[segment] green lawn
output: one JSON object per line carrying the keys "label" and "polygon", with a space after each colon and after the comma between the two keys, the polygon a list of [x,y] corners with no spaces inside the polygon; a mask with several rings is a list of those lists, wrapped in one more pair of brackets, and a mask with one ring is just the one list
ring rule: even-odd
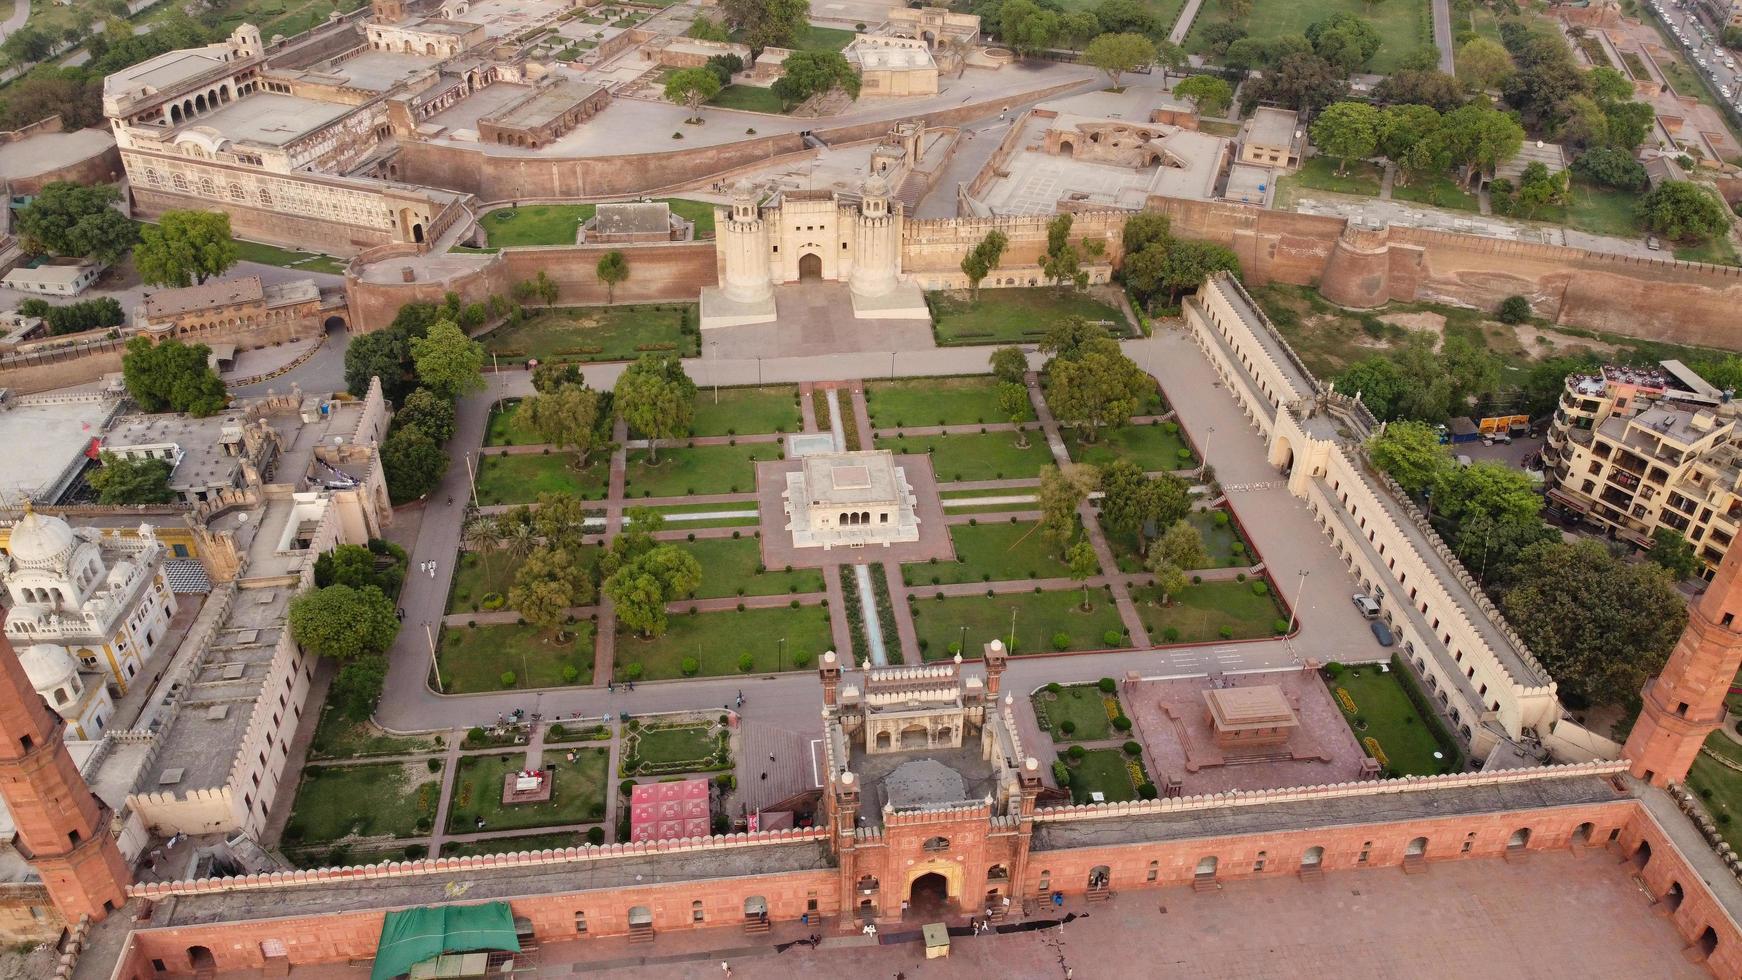
{"label": "green lawn", "polygon": [[322,712],[310,746],[310,759],[343,759],[370,756],[408,754],[424,751],[434,751],[437,746],[433,740],[388,735],[368,722],[353,722],[328,706]]}
{"label": "green lawn", "polygon": [[1118,308],[1085,292],[1055,290],[1048,286],[983,288],[977,301],[967,291],[933,292],[926,294],[932,316],[937,343],[945,345],[1006,344],[1038,341],[1056,320],[1075,315],[1093,321],[1103,321],[1115,336],[1134,337],[1135,331]]}
{"label": "green lawn", "polygon": [[641,663],[644,679],[666,679],[682,677],[681,662],[686,656],[699,660],[701,675],[740,675],[739,658],[747,652],[753,656],[753,674],[795,669],[794,654],[807,653],[811,662],[833,646],[826,608],[814,606],[689,614],[682,611],[669,614],[669,624],[665,635],[647,640],[626,632],[618,636],[616,646],[616,679],[625,680],[624,670],[629,663]]}
{"label": "green lawn", "polygon": [[441,857],[475,856],[528,851],[557,850],[585,845],[586,839],[583,833],[571,831],[565,832],[508,837],[485,841],[443,845]]}
{"label": "green lawn", "polygon": [[[1251,566],[1257,560],[1248,549],[1236,555],[1234,545],[1243,543],[1231,518],[1223,523],[1217,523],[1216,518],[1222,511],[1194,511],[1185,518],[1198,529],[1204,542],[1209,561],[1190,570]],[[1102,525],[1121,572],[1138,573],[1143,567],[1138,551],[1137,535],[1116,533]]]}
{"label": "green lawn", "polygon": [[409,837],[419,835],[418,819],[432,820],[439,800],[441,772],[430,772],[423,762],[409,763],[386,763],[336,767],[308,767],[303,774],[285,833],[286,839],[302,844],[329,843],[353,835],[364,837]]}
{"label": "green lawn", "polygon": [[[1152,586],[1134,590],[1133,596],[1153,643],[1157,644],[1265,637],[1276,635],[1275,625],[1285,617],[1272,595],[1257,595],[1252,590],[1253,581],[1243,582],[1207,582],[1188,586],[1183,593],[1172,597],[1173,604],[1166,607],[1157,606],[1158,595]],[[1222,627],[1231,629],[1231,636],[1222,636]],[[1168,629],[1177,630],[1177,636],[1169,637]]]}
{"label": "green lawn", "polygon": [[739,538],[707,538],[677,544],[695,556],[702,569],[702,581],[692,598],[718,598],[742,594],[754,596],[824,591],[825,584],[821,571],[814,569],[797,569],[789,573],[778,568],[761,571],[760,543],[749,535]]}
{"label": "green lawn", "polygon": [[479,219],[489,244],[495,247],[518,246],[562,245],[575,243],[580,225],[593,216],[596,210],[595,204],[563,204],[559,205],[528,205],[488,212]]}
{"label": "green lawn", "polygon": [[[1352,714],[1336,699],[1364,749],[1373,756],[1373,748],[1365,742],[1369,737],[1376,740],[1389,768],[1399,775],[1432,775],[1442,773],[1449,761],[1433,758],[1439,747],[1426,720],[1421,717],[1403,689],[1399,678],[1392,672],[1381,672],[1376,665],[1349,669],[1329,685],[1335,698],[1337,688],[1346,690],[1357,707]],[[1366,723],[1365,731],[1360,728],[1360,722]]]}
{"label": "green lawn", "polygon": [[[488,212],[480,220],[491,247],[567,245],[575,243],[580,226],[595,215],[597,204],[566,204],[562,205],[528,205]],[[714,211],[711,203],[678,198],[653,199],[669,204],[672,212],[695,223],[698,238],[711,236],[714,231]]]}
{"label": "green lawn", "polygon": [[347,261],[323,254],[280,248],[275,246],[235,239],[234,243],[237,247],[239,260],[313,272],[340,274],[344,272]]}
{"label": "green lawn", "polygon": [[[858,34],[850,30],[828,28],[807,24],[803,33],[796,35],[790,44],[784,45],[792,50],[807,51],[839,51],[846,47]],[[731,38],[735,42],[743,42],[741,31],[734,31]]]}
{"label": "green lawn", "polygon": [[875,447],[905,454],[933,453],[932,463],[937,479],[941,482],[1035,478],[1043,468],[1052,463],[1052,457],[1040,433],[1030,433],[1027,447],[1016,446],[1016,434],[1008,432],[902,437],[882,437],[875,440]]}
{"label": "green lawn", "polygon": [[[1149,471],[1172,470],[1191,468],[1197,463],[1178,431],[1178,425],[1169,421],[1154,424],[1121,426],[1117,428],[1099,430],[1095,443],[1082,443],[1076,429],[1063,429],[1064,440],[1072,460],[1103,467],[1117,459],[1129,459]],[[1180,456],[1182,450],[1188,455]]]}
{"label": "green lawn", "polygon": [[921,588],[911,606],[926,660],[948,659],[950,644],[963,640],[964,625],[967,654],[976,654],[982,644],[998,637],[1009,644],[1013,610],[1015,614],[1015,653],[1056,652],[1055,635],[1065,634],[1067,651],[1103,649],[1128,642],[1108,644],[1105,633],[1121,634],[1123,627],[1116,608],[1104,590],[1090,589],[1091,611],[1081,612],[1082,590],[1076,589],[1043,593],[1028,592],[988,597],[983,595],[937,599]]}
{"label": "green lawn", "polygon": [[608,489],[609,467],[607,456],[594,452],[586,469],[578,470],[573,467],[574,456],[564,451],[547,454],[487,454],[477,461],[476,487],[479,504],[486,506],[502,504],[533,503],[541,492],[565,493],[588,499],[604,499]]}
{"label": "green lawn", "polygon": [[707,725],[684,725],[672,727],[643,728],[626,739],[619,776],[629,776],[711,771],[730,768],[730,756],[726,732]]}
{"label": "green lawn", "polygon": [[1476,196],[1462,189],[1452,180],[1442,175],[1436,175],[1429,177],[1415,177],[1407,184],[1393,183],[1392,199],[1427,205],[1474,212],[1479,211],[1479,203]]}
{"label": "green lawn", "polygon": [[[1071,771],[1071,791],[1074,804],[1091,802],[1091,792],[1103,793],[1103,802],[1125,802],[1137,799],[1136,787],[1132,781],[1128,759],[1119,749],[1096,749],[1087,751],[1081,760],[1065,759]],[[1141,761],[1135,764],[1141,768]]]}
{"label": "green lawn", "polygon": [[540,444],[540,438],[534,430],[520,424],[515,417],[520,403],[519,398],[509,398],[493,406],[487,424],[487,430],[484,445],[488,447]]}
{"label": "green lawn", "polygon": [[[1055,742],[1104,740],[1116,736],[1106,706],[1106,699],[1112,699],[1116,710],[1122,713],[1115,695],[1105,695],[1093,684],[1064,686],[1056,695],[1043,689],[1031,698],[1038,718],[1044,716],[1047,729]],[[1067,735],[1061,728],[1067,720],[1074,725],[1073,731]]]}
{"label": "green lawn", "polygon": [[910,586],[1068,576],[1068,569],[1060,559],[1057,550],[1039,531],[1036,522],[1007,523],[982,521],[976,525],[950,525],[949,530],[958,560],[902,565],[904,580]]}
{"label": "green lawn", "polygon": [[547,754],[545,763],[557,765],[552,798],[545,802],[503,806],[501,799],[506,775],[525,766],[525,754],[515,753],[499,756],[468,756],[461,760],[454,784],[455,797],[450,806],[448,825],[449,833],[475,833],[477,816],[484,817],[487,829],[504,830],[594,822],[604,819],[608,781],[608,750],[601,748],[575,748],[576,762],[568,763],[564,755]]}
{"label": "green lawn", "polygon": [[498,549],[486,558],[477,552],[461,551],[457,559],[459,563],[454,575],[447,608],[448,613],[478,611],[486,594],[495,593],[505,596],[513,581],[520,563]]}
{"label": "green lawn", "polygon": [[[1303,34],[1309,25],[1339,12],[1349,13],[1370,25],[1380,37],[1381,45],[1365,70],[1382,74],[1395,70],[1405,57],[1417,49],[1432,44],[1422,25],[1428,16],[1427,3],[1412,1],[1375,5],[1353,0],[1304,0],[1298,3],[1272,4],[1236,23],[1252,37],[1264,41],[1291,34]],[[1224,0],[1205,0],[1184,45],[1190,54],[1204,54],[1209,47],[1203,35],[1210,24],[1235,22]]]}
{"label": "green lawn", "polygon": [[782,450],[778,444],[762,443],[736,446],[718,445],[692,447],[663,446],[659,449],[657,465],[647,464],[648,450],[632,450],[627,457],[626,492],[628,496],[673,497],[700,494],[751,492],[755,487],[753,460],[777,460]]}
{"label": "green lawn", "polygon": [[[1298,190],[1315,190],[1362,196],[1377,196],[1380,190],[1381,172],[1376,166],[1358,161],[1351,162],[1346,173],[1342,175],[1337,174],[1339,161],[1323,156],[1316,156],[1305,161],[1300,169],[1294,174],[1281,177],[1277,180],[1278,203],[1292,203]],[[1220,0],[1206,0],[1211,5]],[[1200,15],[1199,24],[1204,21]]]}
{"label": "green lawn", "polygon": [[741,84],[731,84],[722,88],[709,105],[714,107],[769,114],[783,114],[787,109],[782,100],[768,88]]}
{"label": "green lawn", "polygon": [[720,388],[717,393],[711,388],[703,388],[698,392],[691,434],[695,436],[722,436],[744,434],[789,433],[798,431],[802,425],[796,386],[768,386],[764,387]]}
{"label": "green lawn", "polygon": [[1564,223],[1571,227],[1588,233],[1626,238],[1638,238],[1643,234],[1634,211],[1639,194],[1599,187],[1582,181],[1574,181],[1571,186],[1571,203],[1564,208]]}
{"label": "green lawn", "polygon": [[1720,265],[1735,266],[1742,264],[1734,247],[1727,238],[1716,238],[1706,243],[1692,246],[1675,246],[1674,251],[1675,258],[1686,261],[1701,262]]}
{"label": "green lawn", "polygon": [[[1688,788],[1701,799],[1702,804],[1713,817],[1724,840],[1734,848],[1742,848],[1742,823],[1735,818],[1742,817],[1742,774],[1726,767],[1716,760],[1702,754],[1696,757],[1686,780]],[[1713,732],[1706,741],[1706,746],[1729,758],[1735,758],[1738,754],[1733,743],[1721,732]]]}
{"label": "green lawn", "polygon": [[500,326],[480,338],[487,352],[513,364],[535,358],[543,363],[633,360],[648,352],[674,352],[683,357],[697,354],[697,336],[687,330],[698,320],[693,304],[633,305],[629,306],[534,309],[525,321]]}
{"label": "green lawn", "polygon": [[[584,622],[563,628],[568,641],[558,643],[551,634],[535,626],[505,624],[442,628],[439,641],[439,659],[444,693],[453,694],[563,686],[572,683],[564,678],[563,669],[571,665],[578,673],[573,684],[590,684],[594,657],[594,625]],[[503,685],[502,676],[506,671],[515,674],[513,687]]]}
{"label": "green lawn", "polygon": [[[864,388],[873,428],[882,429],[912,426],[1008,423],[1010,418],[999,411],[998,393],[999,381],[991,377],[935,378],[868,382]],[[1035,417],[1030,405],[1023,414],[1024,421]]]}

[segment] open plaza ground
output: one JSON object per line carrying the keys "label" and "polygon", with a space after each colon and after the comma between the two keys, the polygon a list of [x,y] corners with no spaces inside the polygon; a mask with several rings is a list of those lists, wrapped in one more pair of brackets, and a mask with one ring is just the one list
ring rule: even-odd
{"label": "open plaza ground", "polygon": [[662,304],[654,305],[542,309],[529,307],[526,319],[497,327],[480,337],[487,353],[506,363],[520,363],[532,358],[547,363],[632,360],[644,353],[668,351],[685,357],[697,355],[697,310],[692,304]]}
{"label": "open plaza ground", "polygon": [[[819,605],[802,605],[798,608],[785,607],[670,614],[666,633],[651,640],[628,634],[616,638],[616,672],[618,681],[637,679],[658,680],[684,677],[683,664],[687,658],[696,661],[697,675],[708,676],[764,674],[801,668],[796,660],[803,660],[806,667],[832,646],[827,609]],[[746,655],[750,658],[748,670],[741,669]]]}
{"label": "open plaza ground", "polygon": [[1135,331],[1122,311],[1110,301],[1095,294],[1039,286],[982,290],[977,300],[965,292],[940,292],[927,294],[938,344],[1005,344],[1038,342],[1053,321],[1066,316],[1076,316],[1105,325],[1116,336],[1132,336]]}

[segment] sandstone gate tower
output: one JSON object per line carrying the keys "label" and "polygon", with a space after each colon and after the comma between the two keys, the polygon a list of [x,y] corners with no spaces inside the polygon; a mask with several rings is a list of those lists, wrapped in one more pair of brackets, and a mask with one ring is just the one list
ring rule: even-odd
{"label": "sandstone gate tower", "polygon": [[65,721],[51,712],[30,683],[9,641],[0,635],[0,791],[15,820],[20,852],[40,875],[59,911],[70,924],[86,914],[98,921],[125,902],[129,874],[110,831],[110,810],[87,786],[63,743]]}
{"label": "sandstone gate tower", "polygon": [[1689,622],[1661,673],[1643,687],[1643,708],[1625,744],[1623,756],[1631,761],[1631,773],[1659,787],[1684,779],[1707,736],[1726,720],[1725,699],[1742,660],[1742,557],[1727,552],[1706,592],[1689,606]]}

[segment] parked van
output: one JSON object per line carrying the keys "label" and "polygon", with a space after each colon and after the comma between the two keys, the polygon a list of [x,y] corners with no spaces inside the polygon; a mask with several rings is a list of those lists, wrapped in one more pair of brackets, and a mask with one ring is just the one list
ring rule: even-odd
{"label": "parked van", "polygon": [[1381,607],[1374,599],[1363,593],[1357,593],[1352,596],[1352,602],[1365,618],[1371,620],[1378,618],[1381,612]]}

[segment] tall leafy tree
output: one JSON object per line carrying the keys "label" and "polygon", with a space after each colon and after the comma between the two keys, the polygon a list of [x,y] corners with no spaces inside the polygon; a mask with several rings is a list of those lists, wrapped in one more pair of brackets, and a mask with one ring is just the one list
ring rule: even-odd
{"label": "tall leafy tree", "polygon": [[668,101],[685,105],[692,115],[685,121],[692,123],[700,122],[699,107],[719,94],[722,86],[717,74],[704,67],[692,67],[678,70],[668,77],[665,83],[664,94]]}
{"label": "tall leafy tree", "polygon": [[633,429],[647,438],[649,464],[656,464],[658,442],[688,433],[693,422],[696,388],[676,357],[668,354],[648,354],[625,369],[614,389],[615,412]]}
{"label": "tall leafy tree", "polygon": [[333,585],[303,593],[292,600],[288,611],[288,622],[293,637],[300,646],[318,655],[345,661],[360,657],[384,654],[391,645],[400,627],[392,602],[380,589],[372,586],[357,589],[344,585]]}
{"label": "tall leafy tree", "polygon": [[614,302],[614,288],[630,277],[630,269],[624,253],[619,250],[611,250],[599,259],[596,265],[596,275],[607,287],[607,304]]}
{"label": "tall leafy tree", "polygon": [[735,26],[740,40],[755,49],[770,47],[791,47],[808,32],[809,0],[721,0],[719,6],[729,23]]}
{"label": "tall leafy tree", "polygon": [[407,337],[400,331],[389,328],[360,335],[351,340],[345,350],[345,377],[347,389],[353,396],[362,397],[367,393],[371,378],[380,378],[384,397],[397,403],[406,399],[412,387],[412,379],[408,376],[409,344]]}
{"label": "tall leafy tree", "polygon": [[1660,670],[1687,621],[1687,610],[1669,572],[1654,563],[1622,561],[1600,542],[1586,541],[1573,545],[1551,540],[1528,547],[1515,567],[1516,582],[1502,595],[1502,610],[1566,695],[1596,704],[1624,704],[1637,696],[1645,681]]}
{"label": "tall leafy tree", "polygon": [[1457,73],[1473,90],[1484,91],[1498,89],[1514,71],[1511,56],[1501,44],[1488,38],[1474,37],[1464,43],[1457,51],[1455,61]]}
{"label": "tall leafy tree", "polygon": [[1002,381],[1020,384],[1024,382],[1028,368],[1027,355],[1020,346],[1005,346],[995,349],[990,357],[990,365],[993,374]]}
{"label": "tall leafy tree", "polygon": [[1667,570],[1677,582],[1691,577],[1700,569],[1701,563],[1691,543],[1671,528],[1659,527],[1653,532],[1653,545],[1646,555],[1650,560]]}
{"label": "tall leafy tree", "polygon": [[146,337],[135,337],[128,341],[122,360],[124,382],[131,397],[146,412],[177,411],[200,417],[210,416],[224,410],[229,398],[222,382],[208,364],[210,349],[204,344],[187,345],[171,338],[155,345]]}
{"label": "tall leafy tree", "polygon": [[973,298],[977,300],[981,281],[998,265],[1009,244],[1008,238],[1001,230],[992,229],[964,256],[961,262],[962,271],[969,277]]}
{"label": "tall leafy tree", "polygon": [[629,560],[606,580],[603,592],[613,601],[619,621],[647,638],[662,635],[666,628],[666,604],[693,591],[701,582],[701,568],[694,556],[675,545],[661,544]]}
{"label": "tall leafy tree", "polygon": [[1083,57],[1085,61],[1107,73],[1112,86],[1117,89],[1123,74],[1152,63],[1156,57],[1156,48],[1149,38],[1137,33],[1105,33],[1093,39],[1084,50]]}
{"label": "tall leafy tree", "polygon": [[406,503],[424,496],[438,485],[450,462],[449,458],[439,445],[420,429],[412,427],[399,427],[391,432],[381,446],[380,455],[390,498],[394,504]]}
{"label": "tall leafy tree", "polygon": [[170,287],[183,287],[203,283],[209,278],[223,274],[238,262],[239,252],[231,233],[229,214],[216,211],[172,210],[164,213],[156,225],[146,225],[141,232],[139,245],[134,250],[135,264],[143,280],[148,284]]}
{"label": "tall leafy tree", "polygon": [[771,87],[771,91],[788,104],[800,103],[814,95],[839,88],[853,98],[858,98],[861,80],[859,73],[839,51],[798,51],[788,57],[783,64],[783,75]]}
{"label": "tall leafy tree", "polygon": [[394,425],[418,428],[439,445],[444,444],[452,437],[455,426],[455,408],[451,400],[440,397],[426,388],[418,388],[407,397],[394,415]]}
{"label": "tall leafy tree", "polygon": [[1042,514],[1040,531],[1044,538],[1062,552],[1077,535],[1077,508],[1099,482],[1099,473],[1094,467],[1083,464],[1068,463],[1061,466],[1049,466],[1041,470],[1037,499]]}
{"label": "tall leafy tree", "polygon": [[507,597],[509,605],[529,622],[544,629],[552,630],[564,623],[570,608],[592,603],[596,594],[594,581],[587,565],[568,549],[545,545],[533,551],[517,570],[515,580]]}
{"label": "tall leafy tree", "polygon": [[1100,428],[1126,424],[1153,386],[1149,376],[1114,344],[1101,344],[1077,358],[1057,357],[1049,364],[1047,385],[1048,401],[1061,422],[1076,428],[1085,442],[1095,442]]}
{"label": "tall leafy tree", "polygon": [[1348,91],[1347,73],[1319,56],[1308,51],[1285,55],[1259,81],[1242,86],[1242,105],[1255,107],[1259,102],[1270,102],[1284,107],[1311,113],[1345,97]]}
{"label": "tall leafy tree", "polygon": [[1400,421],[1388,424],[1382,433],[1372,436],[1365,444],[1366,451],[1375,466],[1398,482],[1407,492],[1414,493],[1435,486],[1443,475],[1452,468],[1454,462],[1448,448],[1441,443],[1437,430],[1424,422]]}
{"label": "tall leafy tree", "polygon": [[30,203],[17,213],[17,229],[27,248],[68,257],[88,257],[104,263],[113,263],[138,241],[138,233],[134,224],[116,208],[120,191],[113,185],[100,184],[87,186],[66,182],[52,182],[43,187]]}
{"label": "tall leafy tree", "polygon": [[1210,558],[1200,531],[1188,520],[1180,519],[1167,526],[1150,550],[1159,554],[1161,560],[1180,568],[1188,570],[1206,567],[1210,564]]}
{"label": "tall leafy tree", "polygon": [[1358,102],[1337,102],[1327,107],[1312,124],[1311,133],[1313,141],[1322,151],[1339,159],[1339,174],[1346,173],[1349,160],[1372,156],[1378,145],[1380,115],[1378,110],[1370,104]]}
{"label": "tall leafy tree", "polygon": [[1190,100],[1202,116],[1217,116],[1224,112],[1231,103],[1233,92],[1227,81],[1213,75],[1200,74],[1188,77],[1176,84],[1173,91],[1177,97]]}
{"label": "tall leafy tree", "polygon": [[1084,537],[1068,549],[1065,556],[1068,575],[1072,579],[1081,583],[1082,591],[1081,609],[1086,612],[1091,608],[1089,593],[1088,580],[1099,572],[1099,564],[1093,545],[1088,539]]}
{"label": "tall leafy tree", "polygon": [[422,385],[439,396],[452,399],[471,392],[484,390],[485,384],[482,373],[485,355],[482,345],[468,338],[455,323],[442,319],[433,325],[425,336],[412,338],[410,342],[410,352],[416,376]]}
{"label": "tall leafy tree", "polygon": [[560,449],[574,452],[574,466],[584,468],[597,440],[600,415],[600,392],[575,385],[566,385],[552,392],[524,398],[517,410],[517,422],[537,433],[542,440]]}
{"label": "tall leafy tree", "polygon": [[1705,241],[1725,234],[1730,226],[1730,217],[1714,195],[1689,181],[1670,180],[1662,183],[1644,195],[1636,208],[1639,219],[1646,228],[1667,238],[1691,242]]}
{"label": "tall leafy tree", "polygon": [[997,397],[1000,412],[1016,427],[1017,446],[1026,448],[1029,444],[1026,430],[1022,424],[1030,418],[1032,409],[1027,387],[1021,382],[1004,381],[997,386]]}

